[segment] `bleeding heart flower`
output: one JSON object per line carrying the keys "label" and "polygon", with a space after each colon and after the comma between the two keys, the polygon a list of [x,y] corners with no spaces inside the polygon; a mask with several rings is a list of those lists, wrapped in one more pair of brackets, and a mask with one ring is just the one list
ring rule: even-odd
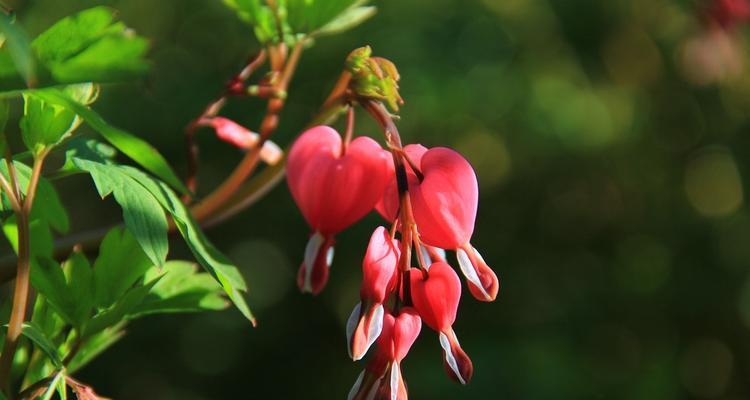
{"label": "bleeding heart flower", "polygon": [[462,384],[468,383],[473,373],[473,366],[469,357],[461,348],[452,326],[455,321],[461,293],[461,285],[460,280],[455,272],[446,262],[436,262],[431,265],[425,278],[423,271],[416,269],[410,269],[410,294],[415,308],[424,322],[431,328],[439,333],[440,344],[443,349],[444,361],[444,366],[449,376]]}
{"label": "bleeding heart flower", "polygon": [[406,387],[401,372],[401,363],[421,331],[421,320],[416,310],[410,307],[403,307],[395,318],[391,313],[386,313],[383,318],[383,330],[377,341],[378,346],[376,355],[366,369],[357,380],[350,393],[349,399],[359,398],[364,399],[374,398],[396,400],[407,400],[407,394]]}
{"label": "bleeding heart flower", "polygon": [[429,150],[422,156],[420,165],[424,180],[410,188],[414,216],[422,241],[428,245],[456,251],[461,270],[467,279],[470,291],[475,298],[484,301],[491,301],[496,298],[499,287],[497,276],[487,265],[477,251],[469,243],[473,233],[478,203],[478,186],[476,176],[470,164],[458,153],[450,149],[438,147]]}
{"label": "bleeding heart flower", "polygon": [[381,196],[388,180],[390,157],[375,141],[367,137],[358,137],[349,144],[344,153],[340,136],[334,129],[327,126],[316,126],[302,133],[293,145],[289,153],[287,168],[287,181],[292,195],[303,215],[314,232],[306,248],[305,259],[301,266],[298,283],[303,292],[319,293],[325,285],[330,265],[334,235],[360,219],[370,211]]}
{"label": "bleeding heart flower", "polygon": [[[399,211],[399,199],[395,173],[393,163],[390,163],[389,166],[391,179],[385,189],[383,196],[375,206],[376,209],[381,216],[389,222],[393,222],[396,218]],[[422,156],[428,149],[420,144],[410,144],[405,146],[403,150],[412,162],[419,166]],[[419,183],[418,178],[415,172],[408,166],[406,168],[407,174],[407,178],[410,187]]]}
{"label": "bleeding heart flower", "polygon": [[[231,120],[223,117],[213,117],[200,120],[200,125],[213,127],[218,138],[232,145],[241,149],[246,150],[253,148],[259,141],[259,135],[253,132]],[[280,161],[283,156],[283,151],[273,142],[266,140],[263,145],[260,152],[261,159],[267,163],[273,165]]]}
{"label": "bleeding heart flower", "polygon": [[356,305],[349,318],[347,325],[347,335],[350,356],[354,361],[361,359],[380,334],[383,324],[383,304],[390,293],[394,292],[397,274],[397,265],[400,253],[398,240],[392,239],[385,227],[378,227],[372,235],[363,262],[363,278],[360,291],[361,302]]}

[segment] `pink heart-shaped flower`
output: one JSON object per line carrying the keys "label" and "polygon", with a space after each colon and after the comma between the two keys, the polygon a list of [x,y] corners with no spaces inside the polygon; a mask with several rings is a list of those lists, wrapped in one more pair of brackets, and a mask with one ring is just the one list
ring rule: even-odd
{"label": "pink heart-shaped flower", "polygon": [[421,270],[414,268],[410,269],[410,289],[411,299],[415,308],[425,323],[435,331],[444,331],[450,328],[455,321],[461,293],[461,283],[455,271],[446,262],[435,262],[430,267],[426,277]]}
{"label": "pink heart-shaped flower", "polygon": [[380,198],[388,181],[390,157],[377,142],[370,138],[361,136],[353,140],[348,146],[346,152],[342,155],[342,143],[340,135],[332,128],[327,126],[316,126],[306,131],[296,140],[289,153],[287,168],[287,181],[293,197],[306,220],[311,227],[325,236],[332,235],[341,231],[366,215]]}

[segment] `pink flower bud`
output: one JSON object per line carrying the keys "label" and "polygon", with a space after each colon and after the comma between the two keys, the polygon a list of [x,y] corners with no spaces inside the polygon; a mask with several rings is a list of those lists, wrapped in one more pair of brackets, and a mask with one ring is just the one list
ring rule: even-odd
{"label": "pink flower bud", "polygon": [[361,359],[380,334],[383,324],[383,304],[388,294],[392,293],[395,289],[397,265],[400,253],[397,240],[391,238],[387,230],[382,227],[378,227],[371,237],[363,263],[363,278],[360,292],[361,302],[357,304],[352,312],[347,325],[347,336],[350,355],[355,361]]}
{"label": "pink flower bud", "polygon": [[383,303],[387,295],[393,291],[396,281],[396,271],[397,265],[400,255],[399,244],[398,240],[391,238],[388,231],[383,227],[378,227],[371,236],[363,263],[363,277],[360,294],[362,300],[377,303]]}
{"label": "pink flower bud", "polygon": [[[248,150],[254,147],[259,141],[259,135],[253,132],[231,120],[223,117],[213,117],[213,118],[201,120],[200,124],[213,127],[218,138],[234,146],[244,150]],[[270,141],[266,141],[260,151],[260,156],[263,161],[274,166],[283,156],[283,151],[274,143]]]}

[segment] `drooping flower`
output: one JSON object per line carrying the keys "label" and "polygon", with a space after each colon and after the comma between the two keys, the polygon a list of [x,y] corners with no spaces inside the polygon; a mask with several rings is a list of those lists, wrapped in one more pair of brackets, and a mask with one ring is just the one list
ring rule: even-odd
{"label": "drooping flower", "polygon": [[407,400],[407,390],[401,372],[401,363],[421,331],[421,320],[416,310],[410,307],[405,307],[400,310],[399,314],[395,316],[388,312],[383,316],[383,329],[377,341],[377,353],[357,379],[349,395],[348,399],[374,399]]}
{"label": "drooping flower", "polygon": [[355,361],[361,359],[380,334],[383,326],[384,304],[389,294],[394,292],[397,274],[397,265],[400,253],[398,240],[392,239],[385,227],[378,227],[372,235],[362,264],[363,278],[360,291],[360,301],[353,310],[347,324],[347,336],[350,355]]}
{"label": "drooping flower", "polygon": [[[234,146],[244,150],[250,149],[258,143],[259,139],[259,135],[227,118],[222,117],[202,118],[199,125],[205,126],[209,126],[213,128],[218,138]],[[274,143],[266,140],[261,148],[260,155],[261,159],[267,163],[272,165],[280,161],[283,156],[283,151]]]}
{"label": "drooping flower", "polygon": [[446,262],[436,262],[431,265],[426,275],[419,269],[410,269],[410,292],[414,307],[424,322],[432,329],[439,332],[439,339],[443,352],[445,370],[451,378],[462,384],[469,383],[473,373],[473,366],[469,357],[461,348],[452,326],[455,321],[461,293],[461,285],[460,280],[455,272]]}
{"label": "drooping flower", "polygon": [[[491,301],[496,298],[499,288],[499,282],[496,275],[470,243],[474,228],[478,205],[478,185],[476,176],[470,164],[456,151],[442,147],[428,149],[420,145],[408,145],[404,149],[407,155],[418,168],[422,179],[417,176],[417,172],[407,167],[410,197],[414,216],[421,239],[427,245],[441,249],[455,250],[461,270],[468,282],[470,291],[475,298],[484,301]],[[378,203],[377,208],[381,215],[389,221],[393,221],[398,211],[399,202],[395,179],[392,179],[387,187],[382,200]]]}
{"label": "drooping flower", "polygon": [[341,231],[366,215],[380,198],[388,181],[390,157],[377,142],[367,137],[357,137],[343,150],[341,137],[334,129],[327,126],[316,126],[302,133],[293,145],[289,153],[287,168],[287,180],[292,196],[313,232],[305,251],[305,257],[298,275],[298,284],[303,292],[319,293],[326,283],[333,253],[333,243],[335,234]]}

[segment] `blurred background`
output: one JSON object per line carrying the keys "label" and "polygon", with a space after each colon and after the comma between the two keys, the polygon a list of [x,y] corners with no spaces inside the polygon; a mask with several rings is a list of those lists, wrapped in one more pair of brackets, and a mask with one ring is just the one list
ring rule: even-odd
{"label": "blurred background", "polygon": [[[275,141],[287,145],[315,112],[342,69],[344,57],[353,49],[366,44],[399,66],[404,104],[399,125],[405,141],[456,147],[473,163],[480,181],[480,208],[473,242],[502,279],[498,301],[483,305],[464,295],[455,329],[475,368],[474,381],[466,388],[449,381],[443,372],[437,335],[426,328],[402,367],[413,399],[747,399],[750,393],[750,211],[743,195],[750,175],[750,81],[745,22],[750,13],[743,0],[434,0],[377,2],[379,14],[358,28],[341,36],[322,38],[303,55]],[[294,279],[309,232],[283,183],[255,206],[207,233],[241,268],[250,285],[249,302],[260,322],[253,330],[237,311],[147,318],[130,325],[128,336],[78,375],[102,394],[117,399],[129,399],[344,398],[362,367],[347,359],[344,324],[358,297],[360,265],[370,233],[381,220],[373,214],[339,236],[330,282],[323,294],[314,298],[298,294]],[[150,76],[142,81],[105,87],[95,107],[111,122],[151,141],[184,173],[183,129],[258,49],[250,29],[218,0],[125,0],[121,1],[9,0],[33,35],[70,13],[98,4],[113,6],[128,25],[152,40]],[[84,230],[121,217],[112,200],[100,202],[87,177],[74,177],[59,186],[72,213],[73,230]],[[241,158],[240,152],[201,130],[201,192],[208,192]],[[235,99],[223,114],[256,128],[264,103],[251,99]],[[378,131],[361,115],[357,133],[378,137]],[[176,240],[171,257],[190,258]]]}

